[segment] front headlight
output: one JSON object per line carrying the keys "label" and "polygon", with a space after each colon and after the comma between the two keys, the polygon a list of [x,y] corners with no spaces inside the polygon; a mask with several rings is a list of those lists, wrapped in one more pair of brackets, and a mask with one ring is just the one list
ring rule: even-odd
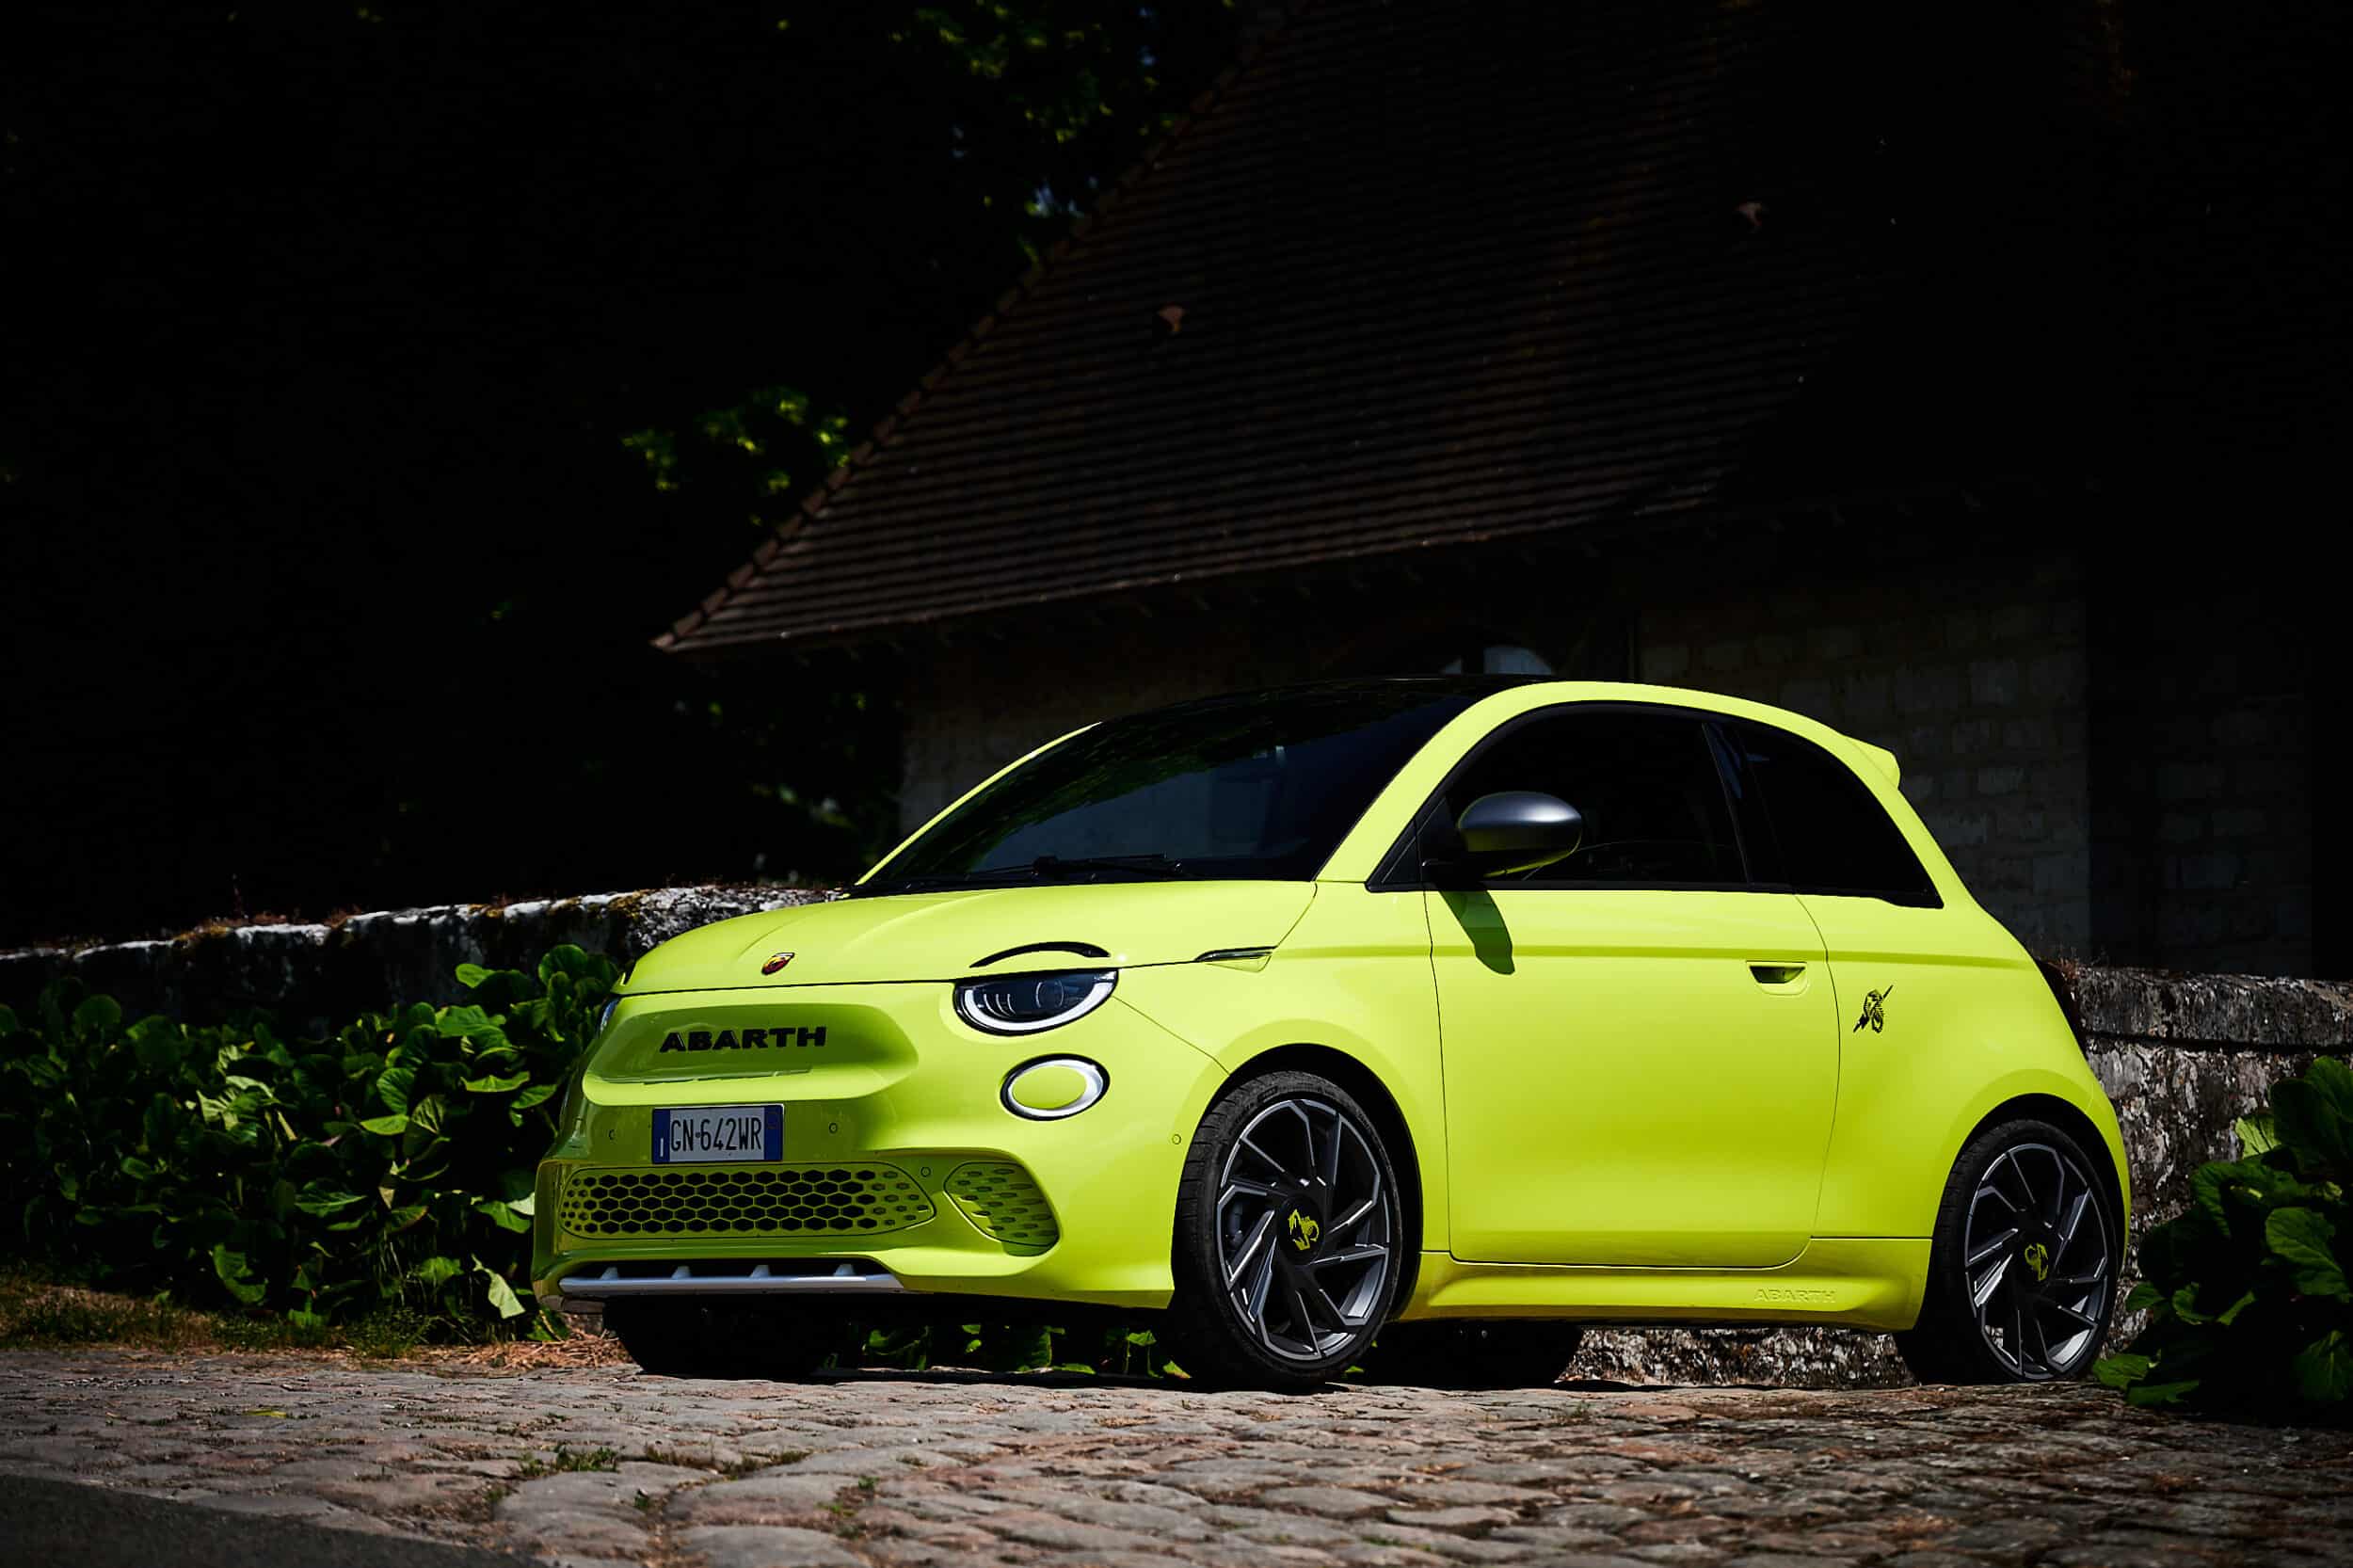
{"label": "front headlight", "polygon": [[958,983],[953,1001],[960,1017],[978,1030],[996,1034],[1025,1034],[1065,1025],[1097,1007],[1112,995],[1117,971],[1106,970],[1000,977]]}

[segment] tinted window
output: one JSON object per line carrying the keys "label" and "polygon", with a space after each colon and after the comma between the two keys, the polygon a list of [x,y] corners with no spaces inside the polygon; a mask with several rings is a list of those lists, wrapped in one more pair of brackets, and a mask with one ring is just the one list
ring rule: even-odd
{"label": "tinted window", "polygon": [[972,882],[1096,880],[1116,875],[1273,879],[1311,878],[1400,767],[1448,720],[1498,687],[1494,681],[1435,679],[1371,682],[1210,699],[1110,721],[1073,737],[996,781],[904,848],[861,893]]}
{"label": "tinted window", "polygon": [[1755,792],[1761,810],[1755,820],[1769,839],[1771,868],[1759,865],[1760,879],[1786,882],[1800,889],[1870,894],[1911,902],[1934,901],[1934,890],[1927,872],[1883,808],[1850,768],[1820,747],[1789,732],[1739,721],[1725,727],[1745,775],[1745,787]]}
{"label": "tinted window", "polygon": [[1500,881],[1634,884],[1740,884],[1746,877],[1721,781],[1701,721],[1673,714],[1599,710],[1534,718],[1500,735],[1449,786],[1446,807],[1449,822],[1481,795],[1514,789],[1551,793],[1577,808],[1586,824],[1579,851],[1561,862]]}

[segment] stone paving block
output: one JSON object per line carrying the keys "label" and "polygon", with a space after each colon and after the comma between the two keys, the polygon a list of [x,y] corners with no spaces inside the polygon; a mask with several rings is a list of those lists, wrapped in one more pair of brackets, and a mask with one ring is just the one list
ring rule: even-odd
{"label": "stone paving block", "polygon": [[670,1502],[664,1514],[668,1521],[701,1526],[751,1526],[786,1523],[824,1506],[841,1494],[856,1489],[853,1477],[822,1474],[812,1475],[770,1472],[737,1480],[719,1480],[686,1491]]}
{"label": "stone paving block", "polygon": [[1315,1485],[1279,1487],[1261,1493],[1261,1500],[1268,1504],[1301,1510],[1335,1518],[1362,1518],[1383,1513],[1394,1504],[1392,1499],[1382,1495],[1342,1487]]}
{"label": "stone paving block", "polygon": [[934,1448],[911,1447],[843,1448],[812,1453],[783,1467],[794,1473],[830,1474],[853,1478],[871,1476],[880,1479],[908,1470],[942,1467],[960,1463],[957,1457]]}
{"label": "stone paving block", "polygon": [[861,1560],[835,1537],[812,1529],[745,1525],[714,1525],[685,1529],[677,1542],[689,1559],[709,1568],[863,1568]]}
{"label": "stone paving block", "polygon": [[335,1505],[320,1497],[300,1494],[248,1493],[245,1494],[217,1494],[187,1499],[217,1512],[277,1517],[309,1517],[331,1514],[341,1512]]}
{"label": "stone paving block", "polygon": [[1510,1525],[1518,1517],[1512,1511],[1491,1506],[1465,1504],[1461,1506],[1433,1509],[1390,1509],[1385,1516],[1391,1524],[1439,1529],[1459,1529],[1482,1525]]}

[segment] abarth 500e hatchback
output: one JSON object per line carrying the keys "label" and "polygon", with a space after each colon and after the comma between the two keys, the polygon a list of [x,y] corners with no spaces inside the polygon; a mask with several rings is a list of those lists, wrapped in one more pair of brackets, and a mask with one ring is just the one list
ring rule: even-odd
{"label": "abarth 500e hatchback", "polygon": [[534,1288],[561,1306],[594,1303],[649,1370],[812,1368],[874,1306],[927,1303],[969,1320],[1007,1302],[1158,1310],[1194,1376],[1299,1387],[1364,1362],[1439,1381],[1550,1381],[1584,1322],[1823,1323],[1892,1331],[1913,1369],[1929,1381],[2049,1380],[2088,1367],[2109,1323],[2129,1203],[2118,1121],[2044,973],[1967,891],[1902,794],[1892,755],[1789,712],[1687,691],[1638,685],[1431,678],[1343,683],[1207,699],[1087,727],[1026,756],[947,808],[840,899],[719,921],[653,949],[625,974],[537,1173]]}

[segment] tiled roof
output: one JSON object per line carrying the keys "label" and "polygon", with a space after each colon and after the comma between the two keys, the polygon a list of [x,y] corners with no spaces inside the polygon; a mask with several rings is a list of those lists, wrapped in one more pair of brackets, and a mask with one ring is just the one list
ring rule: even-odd
{"label": "tiled roof", "polygon": [[1805,8],[1655,0],[1509,6],[1332,0],[1294,8],[1039,270],[1022,281],[778,535],[660,642],[678,650],[840,642],[1110,592],[1667,517],[1719,499],[1726,480],[1892,286],[1880,198],[1851,154],[1795,144],[1787,101],[1823,69]]}

